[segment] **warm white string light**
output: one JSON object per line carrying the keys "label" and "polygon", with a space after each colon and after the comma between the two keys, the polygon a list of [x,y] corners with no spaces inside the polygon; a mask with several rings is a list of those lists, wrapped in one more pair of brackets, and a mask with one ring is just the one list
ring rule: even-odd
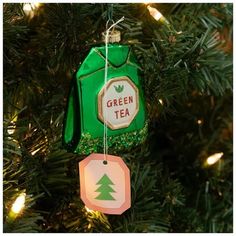
{"label": "warm white string light", "polygon": [[156,21],[160,21],[168,25],[169,25],[169,23],[166,18],[162,15],[162,13],[155,8],[150,6],[150,5],[147,4],[149,3],[145,3],[143,4],[147,5],[147,9],[148,9],[150,14]]}
{"label": "warm white string light", "polygon": [[23,9],[26,14],[28,14],[32,9],[32,7],[30,3],[26,3],[25,5],[24,3]]}
{"label": "warm white string light", "polygon": [[160,12],[155,8],[154,8],[149,5],[148,4],[147,9],[148,9],[151,16],[157,21],[158,21],[164,16],[160,13],[162,12]]}
{"label": "warm white string light", "polygon": [[204,122],[200,119],[198,119],[197,122],[198,125],[200,125]]}
{"label": "warm white string light", "polygon": [[25,3],[23,6],[23,10],[27,16],[31,17],[32,18],[34,16],[35,12],[35,10],[39,8],[40,4],[41,3]]}
{"label": "warm white string light", "polygon": [[207,162],[208,165],[212,165],[216,163],[216,162],[220,160],[223,155],[223,152],[219,152],[221,153],[216,153],[208,157],[206,162]]}
{"label": "warm white string light", "polygon": [[16,199],[11,208],[11,209],[10,213],[16,215],[20,213],[24,207],[25,205],[25,201],[26,195],[27,194],[23,193],[19,195]]}

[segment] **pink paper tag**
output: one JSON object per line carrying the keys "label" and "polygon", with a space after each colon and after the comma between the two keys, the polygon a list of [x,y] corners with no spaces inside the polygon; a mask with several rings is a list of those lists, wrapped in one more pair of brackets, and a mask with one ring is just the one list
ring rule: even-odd
{"label": "pink paper tag", "polygon": [[130,172],[128,168],[124,162],[120,157],[111,155],[106,155],[107,163],[108,164],[104,164],[104,154],[93,153],[79,163],[80,181],[80,191],[81,199],[89,209],[96,210],[108,214],[115,214],[119,215],[128,209],[131,205],[130,177]]}

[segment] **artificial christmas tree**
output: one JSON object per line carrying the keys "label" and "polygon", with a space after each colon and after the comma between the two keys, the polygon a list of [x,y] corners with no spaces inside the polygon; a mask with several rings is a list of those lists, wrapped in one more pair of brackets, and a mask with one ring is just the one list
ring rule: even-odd
{"label": "artificial christmas tree", "polygon": [[[233,214],[232,155],[233,146],[232,141],[232,18],[233,4],[228,3],[174,4],[111,3],[87,4],[37,4],[3,3],[3,60],[4,64],[3,99],[3,214],[4,232],[17,232],[21,233],[36,232],[166,232],[233,232],[232,218]],[[80,198],[80,183],[78,162],[84,160],[85,156],[68,152],[62,145],[62,130],[70,82],[91,48],[103,46],[102,34],[105,30],[107,19],[118,20],[124,15],[125,19],[116,27],[121,33],[121,44],[131,47],[141,68],[140,77],[145,99],[146,113],[148,120],[148,137],[137,146],[120,151],[119,155],[130,169],[131,207],[120,215],[110,215],[88,209]],[[111,146],[109,154],[114,153]],[[115,192],[108,192],[114,197]]]}

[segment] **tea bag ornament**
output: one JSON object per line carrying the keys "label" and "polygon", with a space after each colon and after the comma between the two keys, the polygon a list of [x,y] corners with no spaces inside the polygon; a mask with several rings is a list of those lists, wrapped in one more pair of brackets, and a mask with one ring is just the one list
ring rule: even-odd
{"label": "tea bag ornament", "polygon": [[[67,103],[63,129],[63,142],[64,146],[68,151],[83,155],[87,155],[94,152],[102,152],[103,148],[104,118],[105,114],[107,114],[105,125],[107,125],[107,144],[115,155],[125,150],[141,144],[145,141],[147,134],[147,120],[144,99],[139,72],[140,68],[129,46],[120,44],[121,37],[121,33],[113,27],[111,30],[103,33],[104,41],[108,32],[107,43],[108,56],[106,61],[106,46],[93,47],[81,65],[72,81]],[[107,70],[107,82],[104,81],[105,70]]]}
{"label": "tea bag ornament", "polygon": [[[108,155],[107,134],[107,111],[104,112],[104,125],[103,144],[104,148],[103,150],[103,154],[93,153],[79,163],[80,183],[80,195],[82,200],[86,206],[90,209],[99,211],[108,214],[115,214],[119,215],[131,207],[130,171],[122,159],[118,156]],[[115,23],[107,30],[105,40],[105,47],[106,51],[105,56],[106,61],[105,68],[104,83],[106,86],[108,74],[108,67],[108,45],[109,31],[114,25],[119,23],[122,19]],[[104,97],[108,96],[107,95],[107,89],[105,86],[104,93]]]}

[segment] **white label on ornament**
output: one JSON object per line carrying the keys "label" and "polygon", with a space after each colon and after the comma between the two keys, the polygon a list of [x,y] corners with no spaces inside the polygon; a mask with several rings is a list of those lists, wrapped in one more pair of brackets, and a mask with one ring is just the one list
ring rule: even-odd
{"label": "white label on ornament", "polygon": [[116,214],[120,215],[129,208],[130,208],[131,204],[130,179],[130,172],[128,168],[121,158],[117,156],[106,155],[107,159],[107,164],[103,163],[104,158],[104,154],[97,154],[93,153],[79,163],[80,181],[80,192],[81,198],[85,205],[90,209],[99,211],[108,214]]}
{"label": "white label on ornament", "polygon": [[106,116],[107,123],[106,121],[107,126],[111,129],[118,129],[128,127],[133,120],[137,114],[139,109],[139,93],[137,88],[135,84],[126,76],[121,77],[117,77],[110,80],[107,83],[98,94],[98,116],[101,121],[104,122]]}

